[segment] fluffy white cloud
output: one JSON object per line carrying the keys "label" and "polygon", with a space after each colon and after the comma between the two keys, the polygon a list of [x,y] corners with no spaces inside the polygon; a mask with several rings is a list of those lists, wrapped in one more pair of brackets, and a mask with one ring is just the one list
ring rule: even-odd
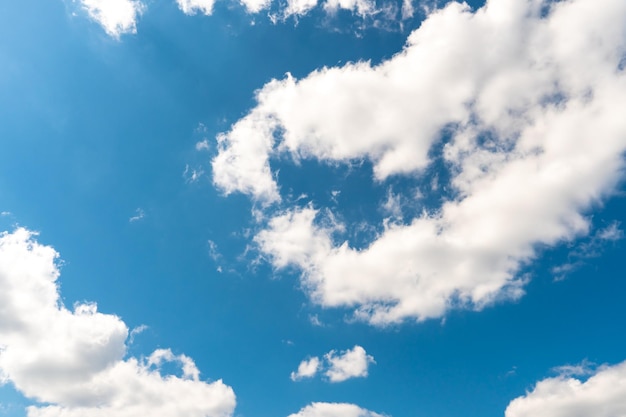
{"label": "fluffy white cloud", "polygon": [[592,376],[585,381],[563,376],[543,380],[537,383],[533,390],[525,395],[512,401],[507,408],[505,413],[506,417],[532,417],[536,416],[549,417],[614,417],[626,415],[626,362],[617,365],[601,368]]}
{"label": "fluffy white cloud", "polygon": [[291,373],[290,377],[293,381],[297,381],[306,378],[310,378],[316,375],[320,367],[320,361],[318,357],[314,357],[307,360],[303,360],[299,365],[297,370]]}
{"label": "fluffy white cloud", "polygon": [[193,15],[199,12],[206,15],[211,15],[215,1],[213,0],[176,0],[180,10],[184,13],[188,15]]}
{"label": "fluffy white cloud", "polygon": [[[98,312],[95,304],[76,304],[72,312],[62,304],[56,281],[60,274],[54,262],[58,255],[51,247],[38,244],[27,230],[19,229],[12,233],[3,233],[0,237],[0,381],[12,383],[25,396],[44,404],[28,407],[28,417],[119,417],[144,415],[167,417],[183,415],[193,417],[224,417],[232,415],[235,404],[235,396],[231,388],[219,381],[209,383],[199,380],[199,372],[192,360],[184,355],[175,355],[169,350],[157,350],[147,358],[125,358],[128,328],[119,317]],[[159,368],[164,362],[174,362],[180,364],[182,376],[162,375]]]}
{"label": "fluffy white cloud", "polygon": [[246,10],[250,13],[257,13],[265,9],[267,9],[270,5],[272,0],[240,0],[241,4],[245,6]]}
{"label": "fluffy white cloud", "polygon": [[376,8],[375,2],[371,0],[327,0],[324,5],[324,9],[329,12],[334,13],[340,9],[348,10],[352,11],[361,16],[365,16],[373,14],[375,12]]}
{"label": "fluffy white cloud", "polygon": [[324,355],[324,365],[317,356],[302,361],[296,371],[291,373],[291,380],[296,381],[306,378],[314,377],[318,372],[323,371],[330,382],[341,382],[351,378],[364,377],[368,376],[368,369],[370,364],[375,362],[373,357],[367,354],[363,347],[356,345],[353,349],[339,352],[333,350]]}
{"label": "fluffy white cloud", "polygon": [[332,351],[324,356],[328,364],[328,368],[325,373],[331,382],[341,382],[351,378],[360,377],[366,377],[368,374],[368,368],[370,363],[374,363],[374,358],[366,353],[365,349],[357,345],[351,350],[343,351],[339,353]]}
{"label": "fluffy white cloud", "polygon": [[621,111],[626,105],[626,77],[622,65],[626,50],[626,2],[619,0],[575,0],[551,3],[538,0],[497,0],[472,13],[467,5],[453,3],[429,16],[409,38],[405,50],[375,67],[365,61],[316,71],[299,81],[290,76],[269,82],[257,94],[257,106],[218,138],[219,152],[213,161],[214,183],[226,193],[241,192],[267,204],[280,201],[279,188],[269,163],[272,155],[284,154],[334,163],[366,158],[373,162],[375,179],[382,181],[392,175],[418,175],[432,163],[429,154],[445,127],[451,134],[442,155],[450,174],[453,196],[435,213],[425,213],[403,225],[388,224],[379,238],[360,251],[346,243],[336,245],[333,238],[342,225],[320,226],[321,215],[312,207],[288,209],[276,215],[255,240],[277,268],[293,265],[304,271],[302,280],[314,301],[325,307],[352,307],[359,318],[382,325],[410,318],[423,319],[442,316],[450,307],[482,308],[496,300],[521,297],[525,278],[517,275],[520,267],[534,258],[537,246],[552,245],[589,233],[590,224],[583,214],[613,191],[621,176],[626,145],[626,121]]}
{"label": "fluffy white cloud", "polygon": [[145,6],[140,0],[80,0],[82,7],[88,12],[89,16],[100,24],[110,36],[117,38],[126,33],[136,33],[136,24],[138,17],[145,10]]}
{"label": "fluffy white cloud", "polygon": [[317,6],[318,0],[287,0],[287,6],[283,12],[286,18],[292,15],[296,15],[300,16],[308,13],[312,9]]}
{"label": "fluffy white cloud", "polygon": [[361,408],[353,404],[343,403],[326,403],[316,402],[318,403],[313,403],[307,406],[295,414],[292,414],[288,417],[383,417],[383,415]]}

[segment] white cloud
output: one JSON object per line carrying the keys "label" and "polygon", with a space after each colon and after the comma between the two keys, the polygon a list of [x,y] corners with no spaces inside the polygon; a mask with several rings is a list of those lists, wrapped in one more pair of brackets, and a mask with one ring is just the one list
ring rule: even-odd
{"label": "white cloud", "polygon": [[287,6],[283,12],[285,17],[288,17],[292,15],[302,16],[309,12],[312,9],[317,6],[319,0],[287,0]]}
{"label": "white cloud", "polygon": [[215,1],[213,0],[176,0],[180,10],[184,13],[188,15],[194,15],[199,12],[205,15],[211,15]]}
{"label": "white cloud", "polygon": [[[59,272],[55,264],[58,255],[51,247],[40,245],[27,230],[18,228],[15,232],[0,234],[0,374],[5,382],[11,382],[20,393],[40,404],[27,407],[28,417],[132,417],[142,415],[165,417],[180,415],[200,417],[230,417],[236,404],[233,390],[220,380],[210,383],[199,380],[199,372],[192,360],[184,355],[173,355],[170,350],[157,350],[147,358],[125,358],[128,328],[119,317],[98,312],[95,304],[76,304],[72,312],[64,306],[59,295],[57,283]],[[174,362],[180,364],[182,376],[162,375],[158,367],[165,362]]]}
{"label": "white cloud", "polygon": [[324,355],[324,363],[322,363],[318,357],[313,357],[302,361],[296,371],[291,373],[291,380],[296,381],[306,378],[312,378],[319,372],[323,372],[330,382],[342,382],[350,378],[365,377],[368,375],[368,369],[370,364],[375,363],[374,358],[366,353],[365,349],[360,346],[355,345],[353,349],[339,352],[333,350]]}
{"label": "white cloud", "polygon": [[357,345],[351,350],[343,351],[339,353],[332,351],[324,356],[329,366],[325,373],[331,382],[341,382],[351,378],[360,377],[367,377],[369,364],[374,363],[374,358],[366,353],[365,349]]}
{"label": "white cloud", "polygon": [[143,209],[139,208],[138,207],[135,211],[135,215],[129,218],[129,222],[131,223],[136,222],[143,219],[145,217],[145,213]]}
{"label": "white cloud", "polygon": [[244,6],[249,13],[257,13],[265,9],[267,9],[270,5],[272,0],[240,0],[241,4],[244,5]]}
{"label": "white cloud", "polygon": [[447,127],[452,134],[442,153],[452,179],[447,186],[456,196],[444,203],[436,213],[425,213],[403,225],[388,225],[379,238],[362,250],[353,249],[348,242],[335,246],[332,230],[317,224],[322,216],[313,208],[293,208],[277,214],[255,240],[277,268],[292,265],[302,269],[304,285],[315,302],[326,307],[352,307],[357,317],[382,326],[408,318],[423,319],[442,316],[451,307],[481,308],[495,301],[522,296],[525,278],[517,275],[520,268],[536,256],[536,246],[554,245],[588,233],[590,223],[583,214],[613,191],[621,176],[626,148],[626,121],[621,113],[626,104],[626,75],[618,66],[626,51],[626,2],[619,0],[575,0],[548,4],[537,0],[498,0],[474,12],[455,2],[429,16],[419,29],[410,35],[404,51],[377,66],[362,62],[317,70],[299,81],[290,76],[270,82],[257,92],[257,106],[218,138],[219,153],[213,161],[213,183],[226,193],[241,192],[267,204],[281,201],[278,185],[269,163],[271,156],[282,154],[334,163],[368,158],[374,165],[374,177],[380,182],[392,175],[420,175],[432,162],[428,153]]}
{"label": "white cloud", "polygon": [[141,324],[130,331],[128,339],[128,343],[131,344],[134,342],[135,337],[147,330],[149,328],[146,324]]}
{"label": "white cloud", "polygon": [[592,376],[585,381],[563,376],[545,379],[537,383],[533,390],[525,395],[512,401],[507,408],[505,413],[505,417],[533,417],[537,416],[548,417],[614,417],[626,415],[626,362],[614,366],[601,368]]}
{"label": "white cloud", "polygon": [[595,372],[596,364],[585,359],[581,363],[573,365],[564,365],[553,368],[553,371],[557,373],[560,377],[586,376],[593,375]]}
{"label": "white cloud", "polygon": [[141,1],[135,0],[79,0],[82,6],[88,13],[90,17],[100,24],[109,35],[117,39],[123,34],[130,33],[136,33],[136,25],[138,17],[144,12],[146,7]]}
{"label": "white cloud", "polygon": [[187,164],[186,163],[185,169],[182,176],[184,179],[186,183],[194,183],[198,181],[204,174],[204,170],[201,168],[192,168]]}
{"label": "white cloud", "polygon": [[289,417],[384,417],[383,415],[361,408],[353,404],[343,403],[326,403],[316,402],[307,406],[295,414],[291,414]]}
{"label": "white cloud", "polygon": [[312,315],[309,315],[309,320],[312,325],[316,327],[324,327],[324,323],[320,320],[318,315],[316,314]]}
{"label": "white cloud", "polygon": [[303,360],[299,365],[297,371],[291,373],[290,377],[293,381],[297,381],[305,378],[309,378],[314,377],[317,373],[320,367],[320,361],[318,357],[314,357],[307,360]]}
{"label": "white cloud", "polygon": [[324,8],[327,12],[334,13],[340,9],[349,10],[354,12],[360,16],[365,16],[373,14],[375,12],[376,8],[375,2],[370,0],[327,0],[324,4]]}
{"label": "white cloud", "polygon": [[399,219],[401,220],[403,216],[402,211],[402,196],[399,194],[394,194],[390,188],[387,193],[387,199],[383,203],[381,207],[387,216],[388,215],[392,219]]}
{"label": "white cloud", "polygon": [[617,241],[623,239],[624,233],[620,226],[619,222],[612,222],[610,225],[600,231],[597,236],[599,240],[610,241]]}
{"label": "white cloud", "polygon": [[555,281],[559,281],[563,280],[571,273],[584,266],[587,260],[601,256],[602,253],[608,243],[615,243],[623,238],[623,232],[620,228],[619,222],[613,222],[602,229],[597,230],[590,236],[578,244],[569,252],[567,262],[552,268],[552,272],[555,276]]}
{"label": "white cloud", "polygon": [[211,148],[207,139],[203,139],[203,140],[196,143],[195,148],[197,151],[201,151],[208,150]]}

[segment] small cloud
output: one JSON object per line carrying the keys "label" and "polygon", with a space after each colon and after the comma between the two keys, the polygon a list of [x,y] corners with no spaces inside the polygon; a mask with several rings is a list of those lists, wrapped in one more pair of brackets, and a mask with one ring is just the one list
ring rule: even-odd
{"label": "small cloud", "polygon": [[510,370],[505,373],[504,378],[507,378],[515,376],[517,373],[517,366],[513,366]]}
{"label": "small cloud", "polygon": [[370,363],[375,363],[374,358],[366,353],[365,349],[357,345],[351,350],[342,351],[338,355],[334,350],[325,355],[325,358],[330,367],[324,374],[329,378],[330,382],[341,382],[354,377],[366,377],[368,374],[368,368]]}
{"label": "small cloud", "polygon": [[285,19],[293,15],[298,16],[302,16],[308,13],[312,9],[317,6],[319,0],[287,0],[287,6],[284,11],[284,17]]}
{"label": "small cloud", "polygon": [[303,360],[298,367],[297,371],[291,373],[290,377],[292,381],[297,381],[306,378],[310,378],[314,377],[317,373],[320,367],[320,361],[318,357],[314,357],[307,360]]}
{"label": "small cloud", "polygon": [[248,13],[257,13],[269,7],[271,3],[271,0],[240,0],[240,2],[246,9]]}
{"label": "small cloud", "polygon": [[187,15],[194,15],[199,12],[205,15],[209,15],[212,13],[214,2],[214,0],[176,0],[180,10]]}
{"label": "small cloud", "polygon": [[561,281],[567,278],[568,275],[585,265],[586,260],[599,257],[602,253],[608,242],[616,242],[624,238],[624,233],[620,226],[620,222],[614,221],[606,227],[598,230],[586,240],[578,244],[568,255],[568,261],[551,269],[555,281]]}
{"label": "small cloud", "polygon": [[0,211],[0,216],[4,217],[11,216],[12,214],[11,212],[7,211],[2,211],[1,213]]}
{"label": "small cloud", "polygon": [[596,372],[597,364],[588,360],[589,359],[584,359],[581,363],[572,365],[565,365],[552,368],[552,371],[556,373],[562,377],[582,377],[591,375]]}
{"label": "small cloud", "polygon": [[385,214],[389,215],[393,218],[400,220],[403,218],[401,196],[398,194],[394,194],[390,187],[387,193],[387,199],[383,203],[381,207]]}
{"label": "small cloud", "polygon": [[306,378],[312,378],[319,372],[323,372],[330,382],[341,382],[351,378],[364,377],[368,376],[368,369],[370,364],[375,362],[374,358],[366,353],[365,349],[360,346],[355,345],[353,349],[339,352],[332,350],[323,356],[323,362],[317,357],[313,357],[302,361],[298,367],[297,371],[291,373],[291,380],[296,381]]}
{"label": "small cloud", "polygon": [[132,33],[136,33],[136,25],[138,17],[145,11],[146,7],[142,2],[135,0],[80,0],[81,7],[88,13],[89,17],[101,25],[107,34],[115,39],[119,39],[122,34]]}
{"label": "small cloud", "polygon": [[195,148],[197,152],[198,151],[208,150],[211,148],[207,139],[203,139],[205,140],[200,141],[195,144]]}
{"label": "small cloud", "polygon": [[135,211],[135,215],[131,217],[130,216],[129,222],[132,223],[136,222],[143,219],[145,217],[145,213],[143,209],[139,208],[138,207]]}
{"label": "small cloud", "polygon": [[217,244],[212,240],[208,240],[209,251],[209,255],[213,261],[214,260],[216,262],[220,261],[223,257],[219,251],[218,248]]}
{"label": "small cloud", "polygon": [[134,338],[138,335],[144,331],[148,329],[148,326],[143,324],[141,325],[136,327],[131,330],[129,334],[129,342],[131,345],[134,341]]}
{"label": "small cloud", "polygon": [[599,240],[608,241],[617,241],[623,239],[625,233],[620,228],[620,222],[615,221],[605,228],[600,230],[596,235]]}
{"label": "small cloud", "polygon": [[187,164],[186,163],[185,169],[182,175],[186,183],[193,183],[199,180],[199,179],[203,174],[204,176],[204,170],[200,169],[202,168],[193,169]]}
{"label": "small cloud", "polygon": [[309,318],[310,323],[314,326],[319,327],[323,327],[324,325],[320,320],[317,314],[313,315],[310,315]]}

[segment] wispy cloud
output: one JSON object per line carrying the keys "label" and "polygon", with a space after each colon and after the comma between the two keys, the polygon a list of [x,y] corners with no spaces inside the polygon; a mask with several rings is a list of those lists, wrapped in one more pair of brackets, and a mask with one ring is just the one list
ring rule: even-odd
{"label": "wispy cloud", "polygon": [[208,150],[211,148],[207,139],[205,139],[196,143],[195,148],[198,151]]}
{"label": "wispy cloud", "polygon": [[196,182],[204,175],[204,171],[200,168],[192,168],[187,164],[186,163],[185,169],[183,173],[183,177],[186,183],[192,183]]}
{"label": "wispy cloud", "polygon": [[591,259],[599,257],[605,249],[608,244],[614,243],[624,238],[624,233],[620,226],[620,222],[613,222],[604,228],[597,230],[588,238],[577,243],[574,247],[568,254],[568,261],[552,268],[552,272],[554,276],[554,281],[560,281],[566,279],[568,275],[582,267]]}
{"label": "wispy cloud", "polygon": [[553,368],[552,370],[562,377],[585,377],[591,375],[595,373],[598,365],[586,359],[580,363],[572,365],[564,365]]}
{"label": "wispy cloud", "polygon": [[136,336],[142,333],[149,328],[147,325],[142,324],[132,329],[129,334],[129,344],[133,343]]}
{"label": "wispy cloud", "polygon": [[138,207],[135,211],[135,215],[129,218],[129,222],[132,223],[142,220],[145,216],[145,213],[143,209],[139,208]]}

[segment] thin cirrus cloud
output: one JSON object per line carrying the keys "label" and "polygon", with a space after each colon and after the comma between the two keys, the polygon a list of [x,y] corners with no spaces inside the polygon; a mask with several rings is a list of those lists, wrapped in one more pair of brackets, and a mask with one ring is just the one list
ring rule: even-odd
{"label": "thin cirrus cloud", "polygon": [[[498,0],[476,10],[455,2],[431,14],[409,37],[404,50],[375,67],[367,61],[320,69],[299,80],[291,76],[269,82],[256,93],[257,106],[217,137],[218,153],[212,162],[214,185],[226,194],[241,192],[265,206],[270,217],[254,240],[275,268],[296,267],[303,272],[301,279],[312,300],[323,307],[352,309],[356,318],[377,325],[441,317],[451,308],[481,309],[493,302],[521,298],[527,278],[518,271],[537,256],[536,248],[571,241],[589,233],[593,226],[584,213],[610,195],[622,177],[626,147],[626,122],[621,111],[626,105],[626,77],[622,66],[626,50],[626,3],[620,0],[578,0],[550,3],[522,0]],[[446,186],[454,192],[437,210],[403,222],[384,223],[384,231],[364,249],[357,250],[348,243],[336,244],[336,235],[347,227],[311,204],[305,207],[289,207],[280,194],[279,177],[269,164],[272,157],[283,155],[335,164],[359,160],[372,161],[374,181],[383,182],[392,176],[419,176],[433,165],[433,146],[442,139],[444,129],[450,134],[440,155],[452,179]],[[402,197],[407,201],[414,199],[414,193]]]}
{"label": "thin cirrus cloud", "polygon": [[585,381],[565,375],[542,380],[527,394],[512,401],[508,406],[505,413],[505,417],[528,417],[541,415],[543,417],[612,417],[626,415],[626,361],[617,365],[600,367],[596,372]]}
{"label": "thin cirrus cloud", "polygon": [[319,372],[323,372],[330,382],[342,382],[349,379],[366,377],[368,374],[369,365],[375,362],[373,356],[367,354],[363,347],[356,345],[354,348],[339,352],[333,350],[324,355],[324,363],[317,357],[313,357],[302,361],[297,370],[291,373],[291,380],[296,381],[316,376]]}
{"label": "thin cirrus cloud", "polygon": [[[146,415],[161,417],[180,415],[194,417],[227,417],[232,415],[236,402],[233,390],[221,381],[205,382],[200,379],[199,371],[192,359],[184,355],[174,355],[170,349],[158,349],[146,358],[125,357],[127,349],[128,327],[119,317],[98,312],[95,304],[76,304],[72,311],[63,306],[57,286],[59,271],[55,263],[58,254],[51,247],[38,244],[31,232],[21,228],[13,232],[0,234],[0,338],[2,345],[0,352],[0,383],[10,383],[25,396],[38,403],[27,408],[27,417],[120,417]],[[179,365],[181,375],[163,375],[160,369],[165,362]]]}

